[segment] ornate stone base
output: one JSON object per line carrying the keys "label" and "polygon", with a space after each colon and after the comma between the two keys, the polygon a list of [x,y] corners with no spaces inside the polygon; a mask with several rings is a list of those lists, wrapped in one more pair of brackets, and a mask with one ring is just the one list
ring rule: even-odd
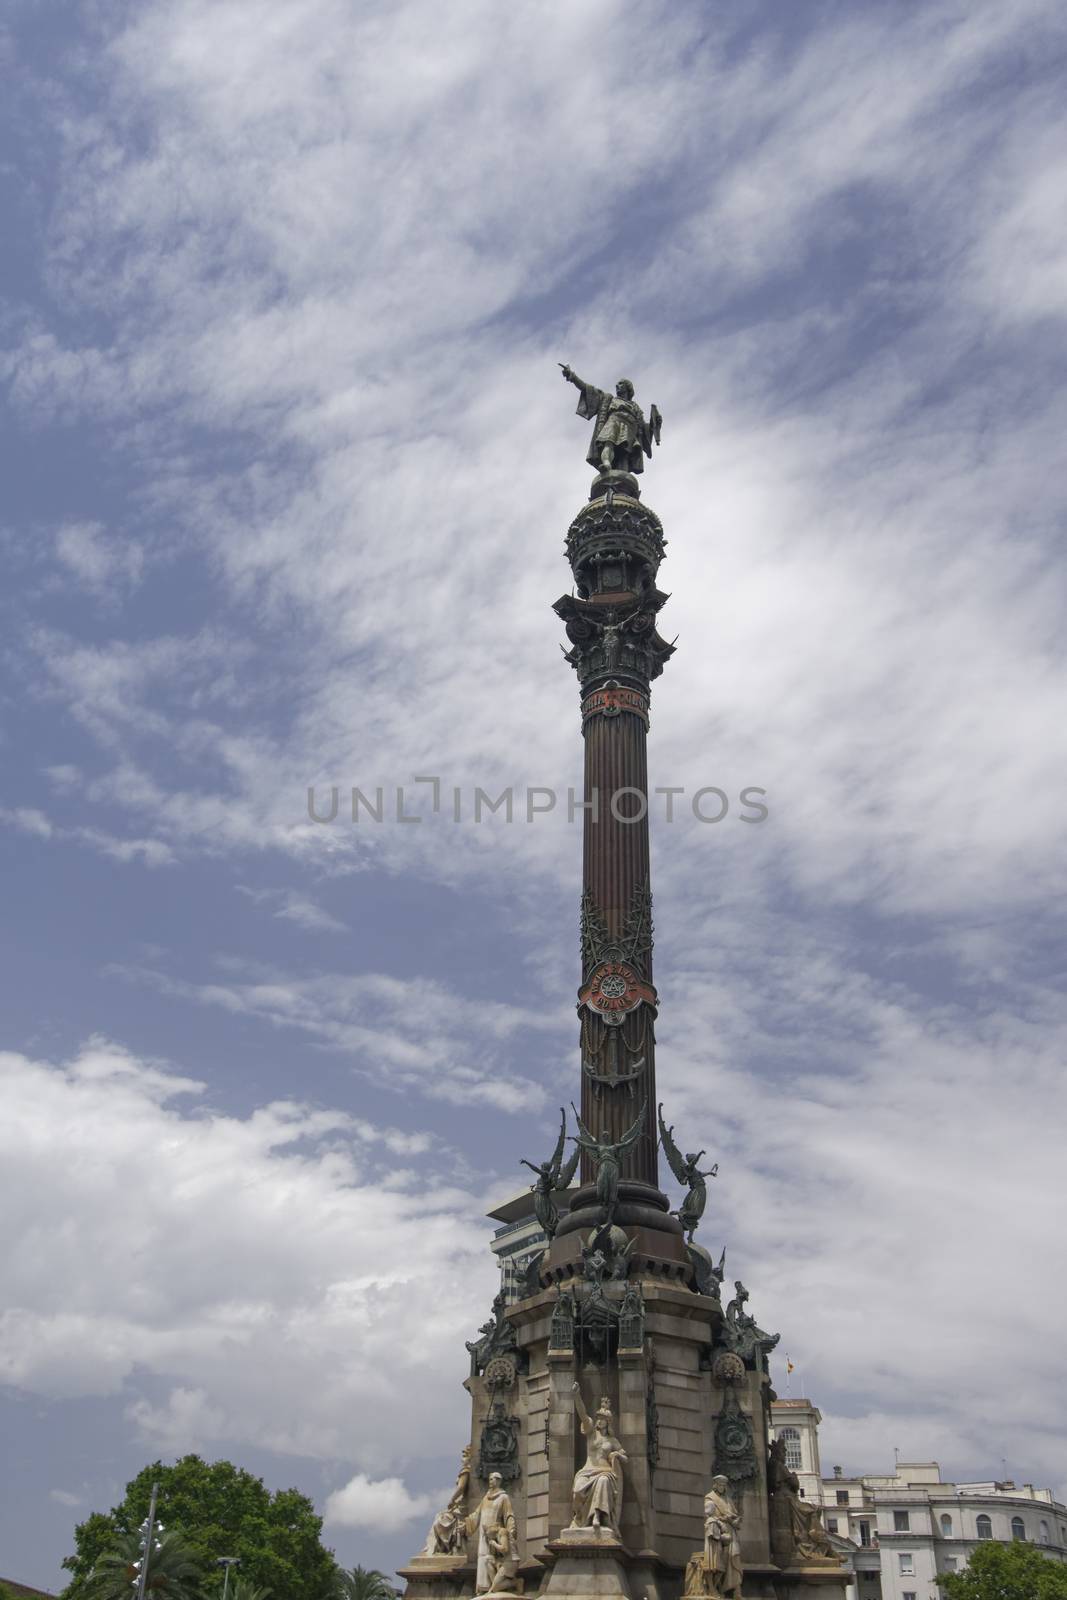
{"label": "ornate stone base", "polygon": [[622,470],[613,469],[605,471],[601,471],[593,481],[588,495],[591,501],[605,497],[609,490],[616,494],[624,495],[635,500],[640,499],[640,488],[637,476]]}
{"label": "ornate stone base", "polygon": [[403,1568],[399,1569],[399,1574],[406,1582],[405,1594],[408,1600],[463,1600],[474,1593],[477,1567],[466,1554],[449,1555],[416,1556]]}
{"label": "ornate stone base", "polygon": [[547,1554],[554,1559],[550,1572],[540,1591],[541,1600],[587,1600],[591,1596],[600,1596],[607,1600],[634,1600],[627,1575],[629,1554],[615,1533],[605,1528],[586,1527],[577,1529],[565,1528],[547,1547]]}

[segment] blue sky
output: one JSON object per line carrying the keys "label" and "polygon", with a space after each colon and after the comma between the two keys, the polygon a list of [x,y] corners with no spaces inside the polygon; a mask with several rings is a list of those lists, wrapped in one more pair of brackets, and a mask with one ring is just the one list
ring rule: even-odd
{"label": "blue sky", "polygon": [[[652,782],[768,791],[766,824],[653,814],[661,1089],[672,1115],[721,1163],[702,1233],[744,1279],[823,1414],[823,1460],[863,1471],[930,1456],[961,1478],[1011,1473],[1062,1490],[1063,752],[1067,681],[1063,645],[1064,13],[1053,3],[530,5],[191,0],[74,6],[10,5],[0,38],[10,95],[4,114],[2,641],[3,1077],[2,1568],[15,1579],[58,1587],[75,1520],[112,1504],[145,1460],[189,1449],[233,1459],[315,1498],[341,1560],[391,1567],[416,1549],[465,1435],[464,1350],[494,1291],[485,1209],[517,1188],[575,1087],[579,833],[560,808],[525,824],[525,790],[580,782],[577,700],[550,603],[570,586],[561,540],[587,489],[586,435],[555,362],[604,385],[626,372],[666,420],[643,490],[669,535],[663,631],[680,644],[653,696]],[[306,790],[406,785],[439,774],[447,806],[414,825],[310,821]],[[469,819],[474,786],[517,793],[516,821]]]}

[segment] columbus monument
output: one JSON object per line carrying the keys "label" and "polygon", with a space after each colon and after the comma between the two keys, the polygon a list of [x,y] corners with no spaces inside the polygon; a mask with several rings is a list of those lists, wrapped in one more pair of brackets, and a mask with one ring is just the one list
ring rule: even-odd
{"label": "columbus monument", "polygon": [[[726,1251],[697,1242],[716,1165],[707,1166],[697,1133],[680,1136],[657,1099],[647,760],[650,690],[675,649],[657,630],[667,596],[655,586],[665,547],[662,524],[641,498],[639,477],[661,438],[662,418],[654,405],[646,417],[627,378],[603,390],[562,365],[563,378],[578,389],[577,414],[592,425],[587,460],[598,473],[565,538],[574,591],[554,603],[570,644],[564,656],[577,675],[585,756],[576,1097],[547,1159],[533,1163],[532,1207],[548,1239],[515,1304],[499,1294],[469,1351],[470,1436],[456,1442],[461,1464],[453,1496],[433,1521],[422,1550],[402,1571],[408,1600],[472,1600],[479,1595],[598,1596],[608,1600],[842,1599],[847,1577],[814,1507],[799,1503],[796,1480],[771,1448],[769,1356],[779,1339],[757,1325],[742,1281],[723,1291]],[[675,1212],[659,1186],[659,1149],[686,1195]]]}

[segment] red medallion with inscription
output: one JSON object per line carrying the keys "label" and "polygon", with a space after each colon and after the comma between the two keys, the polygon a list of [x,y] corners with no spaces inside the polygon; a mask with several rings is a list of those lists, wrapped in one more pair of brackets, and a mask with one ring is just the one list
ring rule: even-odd
{"label": "red medallion with inscription", "polygon": [[647,696],[631,688],[611,683],[606,686],[595,690],[586,696],[582,705],[583,723],[593,716],[599,714],[611,717],[627,711],[639,716],[647,728],[649,719],[649,705]]}
{"label": "red medallion with inscription", "polygon": [[633,967],[624,962],[604,961],[597,966],[579,992],[578,1003],[606,1018],[620,1017],[634,1010],[643,1002],[656,1008],[657,998],[655,989],[643,979]]}

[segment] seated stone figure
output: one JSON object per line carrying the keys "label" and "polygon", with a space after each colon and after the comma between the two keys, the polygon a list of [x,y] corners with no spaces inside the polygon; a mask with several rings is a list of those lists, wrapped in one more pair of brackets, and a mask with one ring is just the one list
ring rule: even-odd
{"label": "seated stone figure", "polygon": [[771,1443],[768,1460],[768,1480],[771,1498],[771,1532],[776,1558],[780,1560],[821,1561],[840,1561],[839,1557],[822,1523],[819,1507],[801,1497],[799,1479],[785,1461],[785,1442],[779,1438]]}
{"label": "seated stone figure", "polygon": [[422,1552],[422,1556],[451,1555],[462,1552],[466,1541],[465,1527],[466,1505],[471,1473],[470,1463],[471,1447],[467,1446],[462,1451],[461,1464],[454,1489],[447,1506],[435,1517]]}
{"label": "seated stone figure", "polygon": [[622,1466],[627,1458],[619,1441],[612,1433],[612,1413],[607,1398],[602,1399],[595,1418],[591,1419],[582,1399],[577,1381],[573,1389],[582,1432],[587,1440],[587,1459],[573,1479],[572,1503],[573,1517],[571,1528],[593,1527],[609,1529],[619,1535],[623,1483]]}

